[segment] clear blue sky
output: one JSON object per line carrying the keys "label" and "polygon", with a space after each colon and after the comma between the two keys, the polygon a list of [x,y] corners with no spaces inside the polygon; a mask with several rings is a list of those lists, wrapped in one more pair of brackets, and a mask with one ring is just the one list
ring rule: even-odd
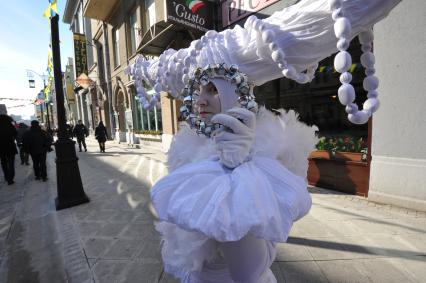
{"label": "clear blue sky", "polygon": [[[41,79],[37,76],[34,77],[36,81],[36,88],[31,90],[28,86],[28,81],[26,69],[31,69],[41,74],[46,71],[48,50],[50,41],[50,35],[49,20],[43,17],[43,12],[48,6],[48,0],[28,0],[14,1],[0,0],[0,82],[1,88],[0,93],[0,97],[29,98],[34,98],[39,91],[43,86]],[[65,8],[66,0],[57,0],[60,18],[59,22],[61,46],[61,66],[64,71],[67,57],[73,57],[72,42],[72,34],[69,29],[69,25],[62,23],[62,17]],[[8,108],[11,106],[29,103],[24,101],[14,101],[0,100],[0,104],[7,104],[9,114],[16,114],[28,117],[34,113],[34,106],[30,105],[25,107],[13,108]]]}

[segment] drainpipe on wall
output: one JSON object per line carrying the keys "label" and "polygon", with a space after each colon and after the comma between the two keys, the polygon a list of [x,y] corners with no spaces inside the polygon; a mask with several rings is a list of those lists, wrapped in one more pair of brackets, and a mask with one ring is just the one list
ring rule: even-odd
{"label": "drainpipe on wall", "polygon": [[102,24],[103,25],[104,45],[104,53],[103,55],[105,59],[104,61],[105,63],[104,65],[107,84],[108,100],[108,104],[110,124],[110,138],[113,138],[115,135],[114,129],[116,128],[115,125],[115,119],[113,111],[112,102],[112,87],[110,66],[109,47],[109,42],[108,29],[107,25],[104,21]]}

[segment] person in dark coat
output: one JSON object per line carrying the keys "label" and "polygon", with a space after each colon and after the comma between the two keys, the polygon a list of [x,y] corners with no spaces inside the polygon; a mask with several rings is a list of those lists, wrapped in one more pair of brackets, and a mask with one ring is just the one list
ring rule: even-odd
{"label": "person in dark coat", "polygon": [[81,120],[79,120],[77,125],[74,128],[73,133],[77,140],[79,146],[79,150],[81,153],[82,149],[82,144],[83,146],[85,151],[87,152],[87,146],[86,148],[85,138],[89,135],[88,130],[85,125],[84,126]]}
{"label": "person in dark coat", "polygon": [[23,139],[23,144],[24,148],[31,156],[33,162],[33,166],[36,180],[40,180],[40,177],[43,181],[47,181],[46,158],[47,152],[51,150],[52,138],[46,131],[42,130],[40,126],[38,121],[34,120],[31,123],[31,127],[29,131],[24,134]]}
{"label": "person in dark coat", "polygon": [[0,116],[0,152],[1,166],[6,180],[9,185],[15,184],[14,183],[15,169],[14,165],[15,159],[15,155],[17,154],[17,150],[16,146],[15,141],[17,135],[17,131],[14,125],[12,124],[13,120],[10,116],[2,114]]}
{"label": "person in dark coat", "polygon": [[72,139],[73,137],[73,127],[69,124],[67,122],[66,127],[66,132],[69,138]]}
{"label": "person in dark coat", "polygon": [[21,166],[22,165],[24,164],[29,165],[29,156],[28,152],[25,151],[23,147],[23,136],[29,129],[29,127],[24,123],[19,123],[19,127],[17,130],[17,137],[16,139],[19,150],[21,162]]}
{"label": "person in dark coat", "polygon": [[100,121],[98,125],[95,129],[95,137],[98,141],[100,149],[100,152],[105,152],[105,143],[108,138],[107,130],[106,129],[102,121]]}

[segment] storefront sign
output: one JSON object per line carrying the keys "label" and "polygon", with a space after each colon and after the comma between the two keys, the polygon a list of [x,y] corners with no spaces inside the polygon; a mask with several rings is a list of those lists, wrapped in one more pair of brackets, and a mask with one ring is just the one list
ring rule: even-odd
{"label": "storefront sign", "polygon": [[87,74],[88,74],[87,58],[86,39],[85,35],[84,34],[80,34],[74,33],[73,37],[74,41],[75,66],[76,70],[76,77],[79,77],[82,73]]}
{"label": "storefront sign", "polygon": [[259,11],[264,8],[276,2],[281,0],[225,0],[221,2],[222,19],[223,27],[229,26],[229,25],[246,17],[255,12]]}
{"label": "storefront sign", "polygon": [[80,74],[76,80],[76,83],[85,89],[89,88],[94,82],[94,81],[89,78],[85,73]]}
{"label": "storefront sign", "polygon": [[75,102],[75,94],[73,90],[74,89],[73,86],[72,81],[69,79],[67,79],[66,82],[66,96],[69,104],[74,104]]}
{"label": "storefront sign", "polygon": [[201,31],[205,32],[209,30],[214,29],[213,18],[213,11],[214,7],[213,3],[208,1],[190,0],[178,0],[172,1],[166,0],[167,8],[167,20],[181,25]]}

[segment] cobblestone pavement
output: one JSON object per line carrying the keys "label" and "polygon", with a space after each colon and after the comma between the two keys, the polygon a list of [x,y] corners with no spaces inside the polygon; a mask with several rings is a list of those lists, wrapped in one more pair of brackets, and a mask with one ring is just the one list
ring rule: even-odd
{"label": "cobblestone pavement", "polygon": [[[149,188],[166,171],[164,154],[152,148],[137,149],[111,142],[107,142],[107,152],[102,154],[94,141],[88,140],[88,153],[78,153],[80,170],[85,190],[90,199],[90,203],[59,211],[55,210],[56,183],[54,153],[50,154],[48,162],[50,180],[46,183],[35,181],[30,167],[17,165],[16,185],[6,186],[2,181],[0,191],[0,282],[178,282],[163,272],[160,253],[160,240],[153,227],[153,219],[149,205]],[[288,243],[278,245],[278,256],[272,268],[279,282],[426,282],[426,217],[425,213],[370,202],[363,198],[338,193],[318,188],[310,188],[314,200],[310,214],[294,225]]]}

